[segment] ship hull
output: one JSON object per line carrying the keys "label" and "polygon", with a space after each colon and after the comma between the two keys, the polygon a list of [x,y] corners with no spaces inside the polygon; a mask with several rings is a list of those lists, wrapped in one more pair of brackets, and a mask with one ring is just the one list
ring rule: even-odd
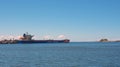
{"label": "ship hull", "polygon": [[17,43],[69,43],[71,41],[67,40],[29,40],[31,41],[23,40],[19,40],[21,41],[17,41]]}

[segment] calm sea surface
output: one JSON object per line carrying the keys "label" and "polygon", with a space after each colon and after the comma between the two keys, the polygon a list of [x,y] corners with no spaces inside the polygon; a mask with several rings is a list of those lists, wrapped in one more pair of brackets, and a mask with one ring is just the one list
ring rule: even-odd
{"label": "calm sea surface", "polygon": [[55,43],[37,44],[17,44],[9,45],[11,44],[4,45],[0,45],[0,67],[120,67],[120,42],[105,43],[93,42],[79,42],[81,43],[75,42],[77,43]]}

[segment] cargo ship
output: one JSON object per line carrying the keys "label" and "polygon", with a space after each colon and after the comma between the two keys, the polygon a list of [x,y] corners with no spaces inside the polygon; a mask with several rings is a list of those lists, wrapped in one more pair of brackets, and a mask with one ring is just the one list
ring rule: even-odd
{"label": "cargo ship", "polygon": [[22,37],[21,36],[20,40],[15,41],[18,43],[69,43],[71,41],[69,39],[57,40],[50,40],[52,39],[44,40],[37,40],[31,39],[35,36],[27,33],[24,33]]}

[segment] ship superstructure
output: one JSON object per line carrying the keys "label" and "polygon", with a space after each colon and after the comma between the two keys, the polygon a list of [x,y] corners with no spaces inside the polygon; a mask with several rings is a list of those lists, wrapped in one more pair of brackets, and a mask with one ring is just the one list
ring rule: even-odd
{"label": "ship superstructure", "polygon": [[19,39],[23,40],[28,41],[32,40],[32,37],[35,36],[27,33],[29,32],[25,33],[24,33],[22,37]]}

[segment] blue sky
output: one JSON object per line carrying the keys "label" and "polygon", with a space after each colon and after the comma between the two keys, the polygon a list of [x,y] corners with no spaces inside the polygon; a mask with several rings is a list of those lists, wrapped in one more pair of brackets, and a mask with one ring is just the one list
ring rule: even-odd
{"label": "blue sky", "polygon": [[46,35],[57,36],[62,34],[73,41],[94,41],[98,40],[102,38],[107,38],[113,40],[115,40],[120,39],[120,30],[119,32],[120,26],[120,0],[0,0],[0,35],[9,35],[11,34],[16,35],[14,34],[21,35],[25,32],[28,32],[32,34],[36,35],[36,37],[41,37]]}

